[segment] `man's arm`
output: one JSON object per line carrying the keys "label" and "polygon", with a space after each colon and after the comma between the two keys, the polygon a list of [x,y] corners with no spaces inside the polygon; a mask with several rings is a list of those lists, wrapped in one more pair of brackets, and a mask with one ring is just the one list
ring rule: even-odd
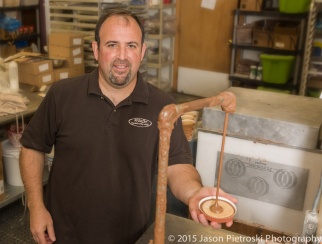
{"label": "man's arm", "polygon": [[173,194],[181,201],[187,205],[189,205],[189,199],[198,191],[202,188],[202,186],[201,179],[199,174],[193,165],[187,164],[176,164],[178,165],[173,165],[168,167],[167,178],[168,176],[168,184]]}
{"label": "man's arm", "polygon": [[[200,175],[193,165],[187,164],[176,164],[168,167],[167,178],[168,176],[168,184],[172,192],[178,199],[184,203],[189,207],[189,211],[193,220],[206,226],[210,225],[211,227],[216,228],[220,228],[221,224],[214,222],[209,223],[205,217],[199,209],[199,202],[202,198],[216,195],[216,187],[203,187],[201,181]],[[219,190],[219,195],[228,199],[237,204],[237,200],[233,197],[221,190]],[[232,225],[234,221],[230,221],[226,223],[228,227]]]}
{"label": "man's arm", "polygon": [[[33,237],[37,243],[52,243],[55,239],[55,235],[54,233],[52,219],[48,211],[46,210],[43,199],[43,181],[44,159],[44,153],[22,147],[20,155],[20,167],[22,178],[27,196],[28,207],[30,211],[30,229],[32,233]],[[45,231],[47,231],[49,236],[45,235]]]}

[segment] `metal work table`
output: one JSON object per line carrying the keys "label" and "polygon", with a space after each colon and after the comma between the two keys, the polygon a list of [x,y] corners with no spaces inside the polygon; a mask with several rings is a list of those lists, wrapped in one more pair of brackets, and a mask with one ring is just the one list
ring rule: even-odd
{"label": "metal work table", "polygon": [[[37,109],[43,98],[37,94],[39,93],[37,92],[32,92],[32,86],[27,85],[23,84],[20,84],[20,89],[19,93],[26,97],[27,97],[30,102],[27,106],[27,110],[23,112],[22,113],[24,117],[24,118],[31,117]],[[19,199],[25,191],[23,186],[13,186],[5,183],[4,187],[5,189],[5,198],[2,200],[0,200],[0,208],[1,208]],[[5,116],[0,116],[0,129],[4,128],[10,123],[15,122],[17,116],[13,115],[7,115]],[[44,173],[43,185],[47,184],[49,173],[47,167],[46,167]],[[21,115],[19,115],[19,120],[21,117]]]}
{"label": "metal work table", "polygon": [[[0,201],[0,208],[2,208],[7,205],[21,198],[25,191],[24,187],[22,186],[15,186],[5,183],[4,187],[5,191],[5,197],[4,199]],[[46,185],[48,181],[49,173],[47,166],[45,165],[44,175],[43,180],[43,185]]]}
{"label": "metal work table", "polygon": [[[174,215],[168,214],[166,215],[165,232],[166,234],[165,239],[165,243],[172,244],[179,243],[183,243],[187,244],[191,243],[214,243],[221,244],[225,243],[256,244],[257,242],[256,238],[242,235],[236,233],[221,229],[215,230],[209,227],[206,227],[189,219],[176,216]],[[148,244],[151,239],[152,241],[154,234],[154,225],[151,225],[149,228],[141,237],[135,244]]]}
{"label": "metal work table", "polygon": [[[22,113],[24,117],[28,117],[33,115],[33,114],[37,109],[39,105],[43,99],[42,97],[38,95],[38,92],[32,92],[32,86],[27,85],[20,83],[20,89],[19,93],[24,96],[27,97],[30,102],[27,106],[27,110],[23,112]],[[7,115],[5,116],[0,116],[0,127],[1,127],[16,120],[16,116],[14,115]]]}

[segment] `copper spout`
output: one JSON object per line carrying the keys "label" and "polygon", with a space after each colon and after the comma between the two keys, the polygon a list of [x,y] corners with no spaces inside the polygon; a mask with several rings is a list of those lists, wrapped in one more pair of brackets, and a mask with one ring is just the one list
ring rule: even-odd
{"label": "copper spout", "polygon": [[230,92],[224,91],[216,96],[207,98],[200,99],[189,102],[176,105],[175,104],[171,104],[164,107],[159,114],[158,123],[158,127],[160,132],[159,139],[159,150],[158,173],[156,208],[156,214],[154,230],[154,244],[164,244],[165,236],[165,221],[166,209],[167,177],[168,158],[169,156],[170,139],[174,124],[180,116],[187,112],[213,106],[220,105],[225,112],[230,113],[235,112],[236,106],[236,98],[234,94]]}

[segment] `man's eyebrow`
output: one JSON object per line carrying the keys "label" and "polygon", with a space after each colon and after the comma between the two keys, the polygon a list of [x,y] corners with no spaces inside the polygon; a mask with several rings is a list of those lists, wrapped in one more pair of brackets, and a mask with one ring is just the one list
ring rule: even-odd
{"label": "man's eyebrow", "polygon": [[[131,44],[139,45],[139,43],[135,41],[130,41],[125,43],[128,45]],[[106,44],[115,43],[119,43],[119,41],[110,40],[106,42]]]}
{"label": "man's eyebrow", "polygon": [[127,44],[132,44],[139,45],[139,43],[135,41],[129,41],[131,42],[127,42]]}

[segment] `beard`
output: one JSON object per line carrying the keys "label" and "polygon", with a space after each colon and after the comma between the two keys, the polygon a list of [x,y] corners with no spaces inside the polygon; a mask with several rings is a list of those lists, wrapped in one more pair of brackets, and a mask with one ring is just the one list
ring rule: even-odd
{"label": "beard", "polygon": [[116,88],[121,88],[126,86],[130,83],[131,73],[131,66],[129,62],[126,62],[126,66],[127,64],[130,68],[128,72],[127,73],[125,72],[113,73],[113,68],[112,70],[113,64],[111,65],[111,69],[109,73],[109,79],[112,85]]}
{"label": "beard", "polygon": [[109,79],[112,85],[115,87],[121,88],[124,87],[130,83],[131,71],[130,71],[125,75],[126,74],[121,74],[115,75],[111,70],[109,74]]}

